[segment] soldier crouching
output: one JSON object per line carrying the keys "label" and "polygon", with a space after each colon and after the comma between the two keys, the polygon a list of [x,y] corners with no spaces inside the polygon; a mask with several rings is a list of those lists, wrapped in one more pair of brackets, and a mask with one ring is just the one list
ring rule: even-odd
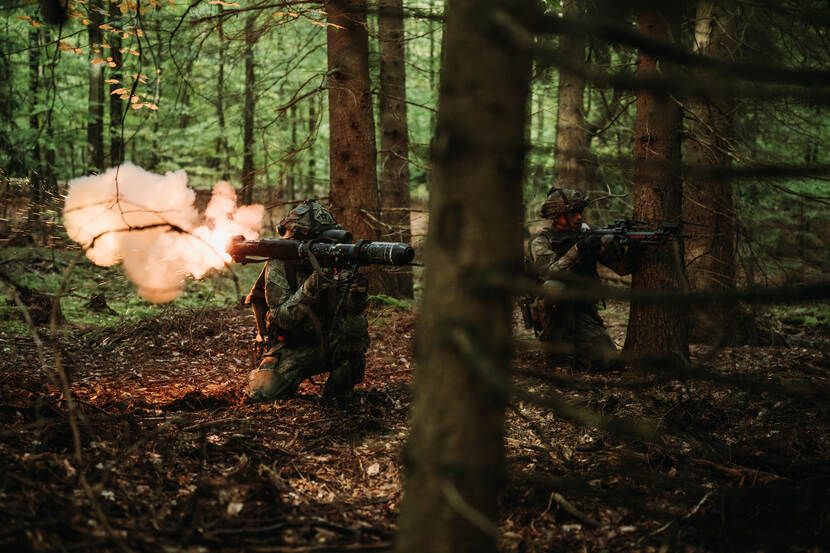
{"label": "soldier crouching", "polygon": [[[566,281],[576,282],[580,280],[595,283],[599,282],[597,263],[601,263],[621,275],[629,274],[632,269],[629,252],[614,237],[603,237],[586,233],[588,226],[582,222],[582,213],[590,201],[580,190],[551,188],[541,210],[542,217],[551,221],[550,226],[531,237],[527,247],[530,268],[538,283],[548,290],[560,292],[565,291]],[[617,349],[598,312],[596,302],[586,301],[560,301],[555,304],[539,296],[526,302],[525,309],[538,338],[549,346],[551,352],[548,358],[553,363],[568,362],[573,365],[597,368],[614,368]]]}
{"label": "soldier crouching", "polygon": [[[257,325],[257,342],[263,342],[263,355],[258,367],[250,373],[246,394],[253,401],[273,400],[293,396],[303,379],[328,371],[329,375],[324,387],[323,399],[326,404],[339,409],[348,408],[353,389],[364,378],[365,354],[369,342],[367,321],[364,314],[368,301],[368,285],[366,277],[355,268],[340,270],[319,268],[315,270],[308,261],[292,261],[268,259],[245,302],[252,305]],[[278,230],[285,239],[312,240],[327,230],[340,228],[328,210],[316,201],[307,201],[295,208],[281,221]]]}

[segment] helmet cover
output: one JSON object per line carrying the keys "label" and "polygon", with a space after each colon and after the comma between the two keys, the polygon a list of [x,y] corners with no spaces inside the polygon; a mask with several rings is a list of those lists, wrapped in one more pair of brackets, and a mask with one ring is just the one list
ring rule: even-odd
{"label": "helmet cover", "polygon": [[543,218],[554,219],[560,215],[571,212],[581,212],[589,204],[590,200],[581,190],[553,187],[548,193],[547,198],[541,208],[540,213]]}
{"label": "helmet cover", "polygon": [[302,239],[315,238],[326,230],[341,229],[340,225],[335,221],[331,213],[320,203],[314,200],[307,200],[292,209],[280,222],[277,229],[281,236]]}

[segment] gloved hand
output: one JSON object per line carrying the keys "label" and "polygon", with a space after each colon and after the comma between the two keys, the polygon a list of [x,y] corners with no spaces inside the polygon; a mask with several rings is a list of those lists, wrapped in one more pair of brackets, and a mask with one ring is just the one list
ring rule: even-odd
{"label": "gloved hand", "polygon": [[577,243],[577,249],[584,254],[588,254],[597,255],[603,246],[602,236],[594,234],[586,234],[580,238]]}
{"label": "gloved hand", "polygon": [[314,297],[321,291],[329,288],[333,286],[333,277],[329,274],[321,275],[319,272],[315,271],[303,282],[302,287],[304,293],[308,296]]}
{"label": "gloved hand", "polygon": [[610,235],[602,236],[601,243],[602,241],[602,252],[604,256],[610,259],[624,259],[626,256],[626,250],[619,240]]}

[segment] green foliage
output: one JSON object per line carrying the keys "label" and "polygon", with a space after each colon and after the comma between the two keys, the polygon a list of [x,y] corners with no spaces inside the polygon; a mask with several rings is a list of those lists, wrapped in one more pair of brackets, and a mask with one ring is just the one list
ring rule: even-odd
{"label": "green foliage", "polygon": [[[232,4],[170,2],[144,11],[139,19],[132,4],[124,3],[120,17],[104,16],[103,42],[90,46],[85,21],[94,3],[71,3],[74,16],[63,28],[37,26],[40,13],[35,2],[4,10],[0,43],[4,73],[0,75],[0,101],[14,116],[2,121],[8,144],[0,143],[0,166],[4,175],[24,177],[42,163],[45,150],[55,148],[55,161],[50,165],[61,182],[87,173],[86,134],[90,58],[103,59],[104,79],[119,79],[105,86],[104,126],[107,146],[109,128],[116,128],[126,142],[126,159],[154,172],[185,169],[196,186],[211,186],[225,174],[223,140],[227,145],[228,171],[231,183],[239,186],[242,158],[245,22]],[[328,177],[328,112],[326,88],[327,57],[324,13],[298,6],[294,14],[273,9],[246,11],[256,17],[254,25],[255,99],[255,160],[257,189],[282,188],[285,194],[291,181],[296,197],[325,194]],[[428,147],[434,126],[441,24],[420,14],[438,15],[444,10],[441,0],[407,3],[406,44],[408,55],[408,113],[412,147],[414,197],[426,198]],[[123,128],[110,121],[110,91],[116,87],[125,112]],[[123,71],[107,63],[115,36],[121,39]],[[30,71],[30,51],[36,55],[40,76],[33,92]],[[221,96],[225,125],[220,126],[217,108]],[[40,162],[31,155],[37,142],[42,150]],[[376,62],[378,46],[373,38],[370,45]],[[220,63],[223,68],[223,82],[218,81]],[[39,47],[29,49],[36,35]]]}
{"label": "green foliage", "polygon": [[[68,323],[60,331],[72,333],[72,328],[79,326],[111,327],[130,321],[136,321],[155,317],[169,309],[185,309],[239,305],[262,266],[254,264],[241,266],[237,265],[210,273],[199,281],[188,279],[184,293],[172,302],[158,305],[147,302],[138,296],[132,283],[128,281],[119,267],[99,267],[83,257],[70,273],[61,303],[61,310]],[[17,284],[29,287],[40,293],[54,295],[59,291],[61,281],[78,250],[36,248],[7,248],[0,249],[0,264]],[[15,335],[26,335],[30,332],[19,309],[4,286],[0,289],[0,331]],[[105,295],[107,305],[112,311],[91,309],[88,305],[92,296]]]}

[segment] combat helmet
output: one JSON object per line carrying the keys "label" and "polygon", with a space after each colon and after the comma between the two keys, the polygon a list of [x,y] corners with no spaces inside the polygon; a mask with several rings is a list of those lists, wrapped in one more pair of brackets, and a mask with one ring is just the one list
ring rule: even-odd
{"label": "combat helmet", "polygon": [[589,204],[590,200],[582,191],[574,189],[552,187],[549,191],[546,199],[541,208],[540,213],[543,218],[553,219],[562,214],[572,212],[580,212]]}
{"label": "combat helmet", "polygon": [[278,224],[277,229],[280,235],[297,239],[317,238],[325,231],[337,229],[341,229],[340,225],[335,221],[331,213],[320,203],[314,200],[306,200],[292,209]]}

